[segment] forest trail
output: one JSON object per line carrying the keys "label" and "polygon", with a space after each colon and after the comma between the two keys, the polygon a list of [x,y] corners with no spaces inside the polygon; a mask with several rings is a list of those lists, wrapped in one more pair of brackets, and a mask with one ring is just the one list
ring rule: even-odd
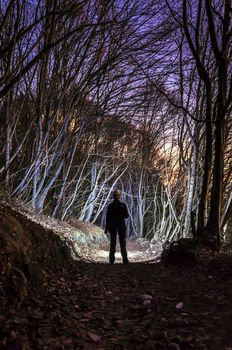
{"label": "forest trail", "polygon": [[[158,244],[151,245],[148,240],[137,239],[137,240],[133,239],[133,240],[127,239],[127,246],[128,258],[131,263],[146,262],[152,262],[159,261],[160,256],[162,251],[162,247],[161,243],[156,243]],[[109,257],[109,242],[102,244],[94,249],[89,249],[87,256],[87,260],[90,262],[95,262],[104,264],[108,263]],[[122,263],[122,259],[120,251],[119,240],[117,239],[116,251],[115,256],[115,263]]]}
{"label": "forest trail", "polygon": [[[145,263],[146,259],[155,256],[142,241],[128,241],[129,265],[122,265],[119,252],[115,265],[108,265],[108,244],[105,239],[100,246],[94,245],[82,249],[82,257],[75,260],[69,249],[74,243],[70,227],[56,223],[46,218],[32,216],[29,212],[14,208],[2,203],[0,207],[0,246],[1,254],[0,265],[1,269],[0,298],[1,309],[0,320],[0,350],[159,350],[183,350],[187,349],[212,350],[232,350],[231,334],[232,330],[231,318],[232,312],[232,258],[223,256],[215,260],[214,264],[203,269],[191,266],[165,266],[160,263]],[[25,267],[32,268],[39,267],[39,271],[31,270],[29,274]],[[66,237],[60,236],[63,229]]]}
{"label": "forest trail", "polygon": [[165,267],[160,264],[146,264],[136,263],[128,265],[118,264],[113,265],[94,263],[80,263],[67,265],[57,269],[56,275],[47,273],[44,285],[44,295],[27,301],[22,309],[9,308],[6,314],[0,316],[1,322],[5,316],[8,320],[5,331],[5,340],[1,344],[1,349],[35,349],[110,350],[121,349],[125,350],[180,349],[197,349],[228,350],[232,348],[231,332],[232,296],[232,279],[223,279],[218,276],[198,274],[190,269],[178,267]]}

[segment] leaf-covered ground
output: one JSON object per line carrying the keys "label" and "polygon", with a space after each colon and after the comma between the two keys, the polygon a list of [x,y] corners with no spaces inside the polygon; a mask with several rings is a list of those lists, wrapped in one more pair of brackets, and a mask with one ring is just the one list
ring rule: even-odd
{"label": "leaf-covered ground", "polygon": [[[41,280],[36,280],[36,273],[25,281],[22,264],[16,266],[17,260],[7,260],[2,254],[0,262],[2,267],[10,271],[3,274],[0,290],[1,313],[0,318],[0,350],[53,350],[57,349],[88,350],[94,349],[99,350],[140,350],[167,349],[171,350],[194,349],[232,350],[232,261],[230,257],[220,256],[205,264],[194,266],[165,266],[160,263],[137,262],[154,257],[144,242],[129,242],[128,247],[131,264],[124,266],[118,253],[117,262],[114,266],[108,264],[108,247],[105,242],[101,248],[83,251],[83,258],[75,261],[71,258],[60,260],[60,255],[63,251],[62,244],[57,252],[58,261],[56,255],[51,262],[51,253],[58,243],[50,231],[45,234],[38,225],[19,214],[9,217],[4,208],[0,207],[1,223],[10,238],[5,219],[12,220],[15,230],[12,240],[23,227],[25,221],[29,236],[37,233],[35,247],[31,247],[30,263],[37,261],[43,273]],[[2,253],[7,250],[3,243],[0,248]],[[49,244],[50,246],[46,254],[41,255]],[[27,296],[26,291],[30,286],[31,290]],[[37,240],[42,235],[43,243]],[[56,266],[52,265],[52,261],[57,261]],[[20,237],[24,237],[22,231]]]}
{"label": "leaf-covered ground", "polygon": [[113,266],[105,264],[80,262],[58,268],[56,274],[47,275],[44,283],[42,296],[30,299],[20,308],[9,307],[0,317],[2,329],[1,340],[1,349],[79,349],[87,350],[94,349],[132,349],[136,350],[169,349],[232,349],[231,333],[232,329],[232,287],[231,276],[221,273],[203,274],[186,268],[178,267],[164,267],[159,264],[148,264],[136,263],[128,265],[117,264]]}

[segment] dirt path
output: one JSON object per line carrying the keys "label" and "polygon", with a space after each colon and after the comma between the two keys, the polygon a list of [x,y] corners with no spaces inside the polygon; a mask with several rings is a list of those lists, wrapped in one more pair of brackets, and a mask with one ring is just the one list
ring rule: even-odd
{"label": "dirt path", "polygon": [[[58,224],[47,218],[32,217],[27,211],[13,209],[5,204],[1,206],[1,237],[4,238],[0,258],[2,282],[0,284],[0,350],[139,350],[183,350],[187,349],[214,350],[232,350],[232,257],[220,256],[210,268],[171,266],[166,267],[159,263],[145,263],[146,260],[154,259],[157,255],[156,247],[150,248],[147,242],[128,242],[128,255],[131,262],[128,266],[121,264],[120,253],[116,254],[116,264],[112,266],[108,264],[109,244],[93,249],[93,244],[81,246],[79,240],[74,243],[75,233],[72,227],[62,223]],[[26,252],[26,257],[35,261],[39,272],[25,277],[22,261],[7,260],[6,249],[11,241],[11,249],[15,248],[15,255],[19,258]],[[82,252],[82,260],[74,261],[69,248],[78,245],[78,254]],[[42,274],[44,278],[36,278]]]}
{"label": "dirt path", "polygon": [[[153,247],[150,246],[149,241],[143,240],[127,240],[127,247],[128,257],[129,261],[133,263],[138,262],[153,261],[158,258],[161,252],[161,249],[156,249],[159,248],[155,246]],[[109,259],[109,243],[108,243],[90,251],[87,259],[90,261],[107,264]],[[122,258],[120,252],[120,247],[117,241],[115,259],[115,263],[122,263]]]}
{"label": "dirt path", "polygon": [[33,349],[112,350],[122,349],[129,350],[140,350],[167,349],[171,350],[192,349],[232,350],[232,344],[231,336],[232,328],[231,318],[232,312],[232,283],[230,278],[223,280],[216,276],[194,272],[190,269],[178,267],[165,267],[160,264],[144,264],[136,263],[128,265],[116,264],[112,266],[106,264],[81,262],[58,269],[56,275],[47,275],[43,296],[28,301],[21,310],[7,309],[0,317],[1,324],[6,316],[9,322],[4,324],[0,346],[0,350],[9,349],[15,350],[24,349]]}

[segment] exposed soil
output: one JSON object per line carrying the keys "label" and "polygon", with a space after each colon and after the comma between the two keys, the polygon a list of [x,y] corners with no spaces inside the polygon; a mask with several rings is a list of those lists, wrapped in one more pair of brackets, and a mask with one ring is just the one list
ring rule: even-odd
{"label": "exposed soil", "polygon": [[[155,247],[151,248],[148,241],[144,240],[130,240],[130,238],[127,242],[127,246],[128,256],[129,261],[133,263],[138,262],[147,262],[152,261],[150,262],[158,261],[161,253],[160,247]],[[108,263],[109,257],[109,241],[108,243],[102,244],[89,252],[87,259],[90,261],[104,263]],[[115,263],[122,263],[122,258],[120,252],[119,242],[117,242],[115,258]]]}
{"label": "exposed soil", "polygon": [[[31,285],[21,277],[19,267],[14,268],[15,275],[11,278],[4,273],[3,278],[8,284],[1,283],[0,350],[39,349],[105,350],[130,349],[137,350],[167,349],[171,350],[192,349],[232,350],[232,257],[218,256],[200,266],[165,266],[160,263],[151,263],[137,262],[141,257],[145,260],[152,257],[147,246],[138,242],[130,242],[128,245],[130,265],[123,265],[119,254],[115,265],[108,265],[108,248],[105,243],[100,249],[90,249],[85,255],[85,260],[64,259],[55,265],[47,264],[46,257],[40,262],[43,275],[37,290],[30,289],[27,295],[21,294],[23,282],[29,290]],[[10,282],[15,282],[18,277],[18,294],[10,286]],[[50,242],[54,246],[59,243],[54,240]],[[22,227],[22,217],[20,217]]]}

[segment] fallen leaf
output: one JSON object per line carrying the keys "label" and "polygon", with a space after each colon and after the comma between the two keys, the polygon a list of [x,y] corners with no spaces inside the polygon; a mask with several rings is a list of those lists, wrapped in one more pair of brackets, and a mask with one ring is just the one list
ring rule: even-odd
{"label": "fallen leaf", "polygon": [[68,345],[73,343],[73,339],[71,337],[66,339],[63,341],[64,346],[65,345]]}
{"label": "fallen leaf", "polygon": [[92,333],[88,333],[89,338],[95,342],[97,342],[101,340],[101,337],[96,334]]}
{"label": "fallen leaf", "polygon": [[175,307],[177,308],[175,309],[180,309],[184,306],[183,302],[179,302]]}
{"label": "fallen leaf", "polygon": [[142,299],[145,300],[151,300],[153,297],[150,295],[144,294],[143,296],[142,294]]}

